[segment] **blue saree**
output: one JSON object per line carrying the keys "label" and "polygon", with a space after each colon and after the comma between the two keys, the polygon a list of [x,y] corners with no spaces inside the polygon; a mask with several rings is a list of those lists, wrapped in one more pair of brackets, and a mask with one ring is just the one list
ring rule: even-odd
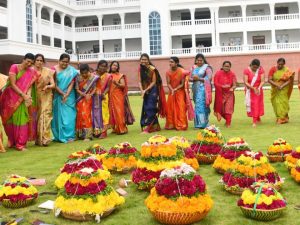
{"label": "blue saree", "polygon": [[204,66],[193,68],[192,75],[193,76],[191,77],[196,76],[200,78],[204,78],[205,80],[204,82],[196,81],[194,81],[192,87],[193,95],[193,99],[195,106],[195,113],[194,124],[195,128],[205,128],[208,126],[209,120],[210,108],[208,102],[207,104],[207,100],[209,93],[207,93],[206,84],[207,82],[210,85],[209,77],[206,75],[207,69],[212,69],[206,64],[202,65]]}
{"label": "blue saree", "polygon": [[[65,143],[75,139],[75,133],[76,111],[76,100],[75,89],[73,89],[67,99],[65,103],[62,103],[63,98],[64,97],[57,92],[54,93],[53,108],[53,119],[51,124],[53,136],[54,136],[54,141],[57,141]],[[56,85],[66,94],[68,87],[74,78],[77,76],[78,72],[74,67],[68,66],[66,69],[56,73]]]}

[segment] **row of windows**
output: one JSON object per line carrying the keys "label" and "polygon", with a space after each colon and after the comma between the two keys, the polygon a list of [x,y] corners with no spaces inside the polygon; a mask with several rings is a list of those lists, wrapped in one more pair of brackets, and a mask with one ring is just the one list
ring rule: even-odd
{"label": "row of windows", "polygon": [[161,37],[161,25],[160,14],[157,12],[151,12],[149,16],[149,29],[150,47],[150,54],[153,55],[158,55],[162,54]]}
{"label": "row of windows", "polygon": [[32,43],[33,41],[33,37],[32,20],[32,4],[31,0],[26,0],[26,24],[27,38],[27,42],[28,42]]}

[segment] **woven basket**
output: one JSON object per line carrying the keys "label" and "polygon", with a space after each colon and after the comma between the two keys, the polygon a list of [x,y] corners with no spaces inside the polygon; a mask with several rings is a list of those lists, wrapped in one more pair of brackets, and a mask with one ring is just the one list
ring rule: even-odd
{"label": "woven basket", "polygon": [[196,157],[200,164],[209,164],[213,163],[216,159],[218,155],[197,155]]}
{"label": "woven basket", "polygon": [[35,198],[30,198],[28,199],[27,199],[23,201],[21,201],[13,202],[8,199],[3,199],[2,201],[2,205],[7,208],[20,208],[28,206],[32,204],[35,200]]}
{"label": "woven basket", "polygon": [[286,158],[286,155],[270,155],[268,154],[266,155],[270,162],[284,162]]}
{"label": "woven basket", "polygon": [[219,168],[215,168],[216,172],[220,174],[225,174],[226,171],[223,169]]}
{"label": "woven basket", "polygon": [[229,187],[226,185],[224,185],[224,189],[230,193],[233,194],[237,195],[241,195],[243,193],[244,189],[242,188],[237,189],[235,188]]}
{"label": "woven basket", "polygon": [[170,212],[154,211],[150,211],[154,218],[160,222],[161,223],[171,225],[182,225],[191,224],[199,221],[205,217],[209,213],[207,212],[199,213],[201,212],[190,213],[176,213]]}
{"label": "woven basket", "polygon": [[273,220],[277,218],[283,213],[286,208],[286,207],[276,209],[272,210],[264,210],[256,209],[254,212],[254,209],[250,208],[248,208],[240,206],[241,211],[242,211],[245,216],[256,220],[267,221]]}
{"label": "woven basket", "polygon": [[128,168],[130,167],[125,167],[127,168],[123,168],[122,170],[117,170],[117,168],[113,168],[111,171],[112,173],[119,174],[117,173],[122,174],[126,174],[130,172],[130,171],[134,169],[133,167]]}
{"label": "woven basket", "polygon": [[[71,220],[80,221],[91,221],[95,220],[95,215],[87,214],[82,214],[78,212],[69,213],[65,212],[62,211],[61,214],[63,217]],[[109,215],[113,212],[115,208],[113,208],[103,213],[104,214],[100,217],[103,218]]]}

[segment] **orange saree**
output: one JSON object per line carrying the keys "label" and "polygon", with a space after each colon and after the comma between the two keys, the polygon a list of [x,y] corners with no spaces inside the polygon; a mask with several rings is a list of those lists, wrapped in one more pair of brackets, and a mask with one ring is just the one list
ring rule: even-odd
{"label": "orange saree", "polygon": [[[187,113],[186,96],[184,86],[183,87],[174,92],[174,95],[170,92],[168,96],[167,105],[167,113],[165,129],[187,130],[186,129],[188,128]],[[174,88],[178,87],[183,81],[184,83],[185,75],[186,77],[185,72],[182,68],[179,68],[175,71],[168,71],[165,76],[169,77],[169,79],[171,87]]]}
{"label": "orange saree", "polygon": [[[128,132],[125,119],[125,97],[127,93],[127,85],[126,80],[124,75],[120,73],[113,73],[112,76],[112,81],[110,82],[109,93],[109,102],[110,120],[110,124],[112,127],[113,131],[117,134],[124,134]],[[114,83],[114,81],[118,83],[119,83],[122,78],[125,80],[125,87],[123,88],[120,87]]]}

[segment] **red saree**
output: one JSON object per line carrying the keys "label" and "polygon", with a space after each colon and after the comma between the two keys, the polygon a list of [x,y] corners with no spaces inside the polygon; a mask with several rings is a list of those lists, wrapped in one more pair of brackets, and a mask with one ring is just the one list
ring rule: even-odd
{"label": "red saree", "polygon": [[[172,95],[172,93],[169,93],[167,103],[167,113],[165,129],[167,129],[186,130],[188,127],[187,114],[186,95],[184,86],[178,90]],[[168,71],[166,74],[167,77],[169,77],[170,84],[172,88],[175,88],[183,82],[185,82],[186,74],[186,72],[181,68],[179,68],[175,71]]]}
{"label": "red saree", "polygon": [[[236,77],[234,73],[232,71],[226,72],[224,70],[220,70],[216,72],[214,79],[215,92],[214,113],[218,120],[222,120],[221,119],[222,116],[226,120],[226,124],[229,125],[231,124],[231,118],[234,111],[235,96],[233,91],[230,91],[230,89],[236,81]],[[228,85],[231,87],[226,88],[222,88],[223,85]]]}
{"label": "red saree", "polygon": [[[128,132],[128,131],[125,120],[125,97],[127,94],[127,82],[125,78],[125,75],[118,73],[113,73],[112,76],[112,81],[110,82],[109,93],[109,103],[110,119],[110,123],[114,132],[118,134],[124,134]],[[120,88],[120,87],[113,83],[113,81],[118,82],[122,79],[123,77],[125,80],[125,86],[124,88]]]}

